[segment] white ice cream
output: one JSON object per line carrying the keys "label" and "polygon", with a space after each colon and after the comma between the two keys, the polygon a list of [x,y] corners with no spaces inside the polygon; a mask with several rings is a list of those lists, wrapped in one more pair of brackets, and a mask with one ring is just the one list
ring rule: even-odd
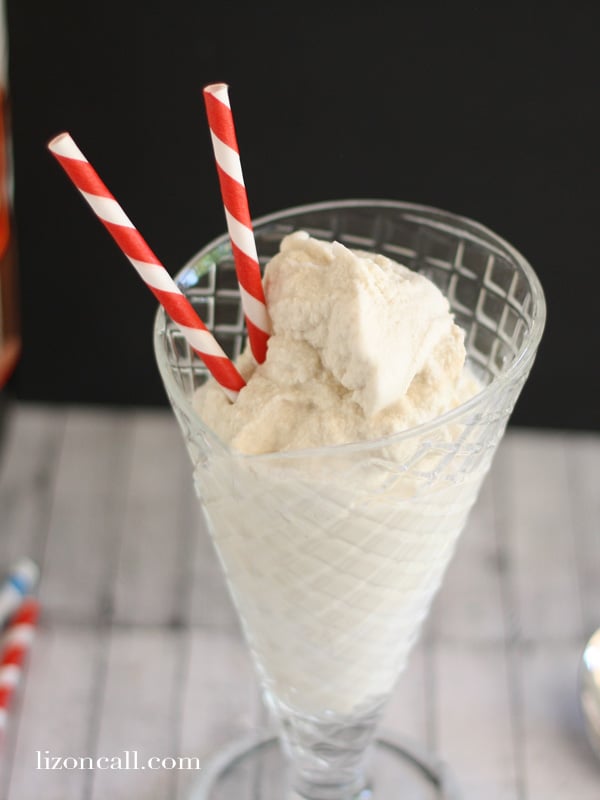
{"label": "white ice cream", "polygon": [[[248,382],[233,405],[212,381],[195,395],[196,411],[231,449],[212,448],[212,456],[199,462],[196,478],[218,550],[265,685],[280,704],[303,714],[344,716],[375,708],[392,688],[437,588],[488,464],[486,454],[470,448],[464,427],[449,424],[390,447],[389,441],[368,450],[334,449],[325,457],[307,452],[287,458],[287,451],[383,437],[434,418],[472,396],[480,386],[464,369],[463,332],[455,325],[446,299],[431,282],[382,256],[350,251],[339,244],[316,241],[300,231],[285,238],[265,272],[265,290],[273,327],[266,363],[257,367],[246,353],[239,365]],[[249,455],[282,452],[281,456],[253,459],[235,456],[236,450]]]}
{"label": "white ice cream", "polygon": [[385,257],[346,249],[342,244],[318,241],[299,231],[283,239],[280,253],[271,260],[265,271],[265,293],[273,327],[265,363],[257,367],[247,352],[238,365],[248,383],[233,405],[213,381],[200,391],[195,400],[198,413],[220,437],[238,451],[256,454],[378,438],[431,420],[473,395],[479,387],[463,369],[465,358],[464,333],[455,325],[446,298],[430,280]]}

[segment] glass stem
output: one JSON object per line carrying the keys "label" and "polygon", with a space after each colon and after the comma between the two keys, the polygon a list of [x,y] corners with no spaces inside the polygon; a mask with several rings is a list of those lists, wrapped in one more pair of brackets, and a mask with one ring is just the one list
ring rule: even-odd
{"label": "glass stem", "polygon": [[372,796],[366,774],[366,766],[368,762],[376,724],[380,715],[380,707],[356,717],[327,719],[306,716],[281,709],[273,698],[268,698],[270,707],[275,710],[281,733],[282,745],[291,765],[291,779],[292,797],[304,800],[366,800]]}

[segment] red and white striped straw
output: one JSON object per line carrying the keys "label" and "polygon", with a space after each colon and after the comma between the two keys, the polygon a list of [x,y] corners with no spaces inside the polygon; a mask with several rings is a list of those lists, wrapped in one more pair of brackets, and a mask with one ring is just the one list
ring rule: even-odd
{"label": "red and white striped straw", "polygon": [[25,658],[31,646],[39,613],[39,605],[34,598],[28,597],[24,601],[10,622],[6,632],[2,639],[0,655],[0,734],[6,729],[11,702],[20,681],[23,670]]}
{"label": "red and white striped straw", "polygon": [[227,224],[232,246],[236,270],[252,353],[258,363],[262,363],[266,356],[267,343],[271,329],[261,277],[256,245],[254,237],[233,119],[226,84],[220,83],[206,86],[203,92]]}
{"label": "red and white striped straw", "polygon": [[184,336],[192,349],[201,359],[231,400],[235,400],[245,381],[199,317],[185,296],[149,247],[68,133],[58,135],[47,144],[49,149],[128,259]]}

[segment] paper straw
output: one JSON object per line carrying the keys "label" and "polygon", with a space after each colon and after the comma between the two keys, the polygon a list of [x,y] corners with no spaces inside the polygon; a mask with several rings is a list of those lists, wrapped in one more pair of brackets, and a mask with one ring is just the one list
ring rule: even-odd
{"label": "paper straw", "polygon": [[31,646],[39,613],[39,606],[36,600],[30,597],[25,599],[16,614],[11,620],[8,628],[2,639],[0,653],[0,732],[5,731],[11,702],[22,675],[25,658]]}
{"label": "paper straw", "polygon": [[203,92],[227,224],[230,237],[252,354],[258,363],[262,363],[266,356],[267,343],[271,330],[260,272],[260,268],[251,220],[232,114],[228,96],[228,88],[226,84],[219,83],[206,86]]}
{"label": "paper straw", "polygon": [[37,566],[31,559],[22,558],[12,566],[7,577],[0,590],[0,627],[3,627],[11,616],[19,607],[23,601],[24,597],[33,591],[39,578],[39,570]]}
{"label": "paper straw", "polygon": [[215,379],[233,402],[245,384],[243,378],[199,317],[189,302],[144,240],[67,132],[58,135],[47,144],[49,149],[128,259],[184,336],[192,349],[202,360]]}

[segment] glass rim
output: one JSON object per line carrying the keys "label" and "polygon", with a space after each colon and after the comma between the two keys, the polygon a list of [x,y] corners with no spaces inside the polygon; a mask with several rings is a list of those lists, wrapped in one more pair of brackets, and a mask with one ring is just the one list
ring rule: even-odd
{"label": "glass rim", "polygon": [[[185,409],[187,417],[216,442],[232,457],[243,460],[258,461],[304,459],[308,457],[337,456],[391,446],[426,435],[431,431],[449,424],[487,400],[489,396],[496,393],[508,384],[515,383],[527,374],[541,339],[546,319],[546,302],[540,281],[532,266],[518,250],[496,233],[475,220],[435,207],[401,201],[365,198],[325,201],[291,207],[255,218],[252,222],[254,228],[278,222],[291,216],[319,211],[332,211],[342,208],[389,208],[444,217],[446,224],[428,218],[428,225],[448,230],[448,226],[461,227],[463,234],[490,247],[489,238],[499,247],[498,252],[510,255],[522,270],[531,289],[533,304],[531,311],[531,330],[509,368],[466,401],[429,421],[379,438],[299,449],[255,454],[242,453],[229,446],[199,417],[191,402],[174,378],[161,353],[160,343],[166,319],[166,313],[160,304],[157,310],[153,328],[154,349],[160,373],[168,395],[174,399],[180,408]],[[229,241],[229,233],[223,233],[210,241],[189,259],[175,275],[175,281],[198,260]],[[469,229],[484,236],[485,241],[469,235]]]}

